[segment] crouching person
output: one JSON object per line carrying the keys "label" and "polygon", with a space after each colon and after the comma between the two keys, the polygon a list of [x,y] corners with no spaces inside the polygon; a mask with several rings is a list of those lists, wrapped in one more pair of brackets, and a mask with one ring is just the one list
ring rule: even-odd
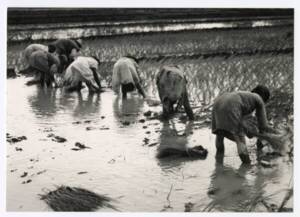
{"label": "crouching person", "polygon": [[[62,55],[58,56],[54,55],[48,52],[40,50],[39,50],[32,53],[29,58],[29,64],[39,75],[39,81],[42,87],[47,86],[47,87],[51,87],[53,83],[57,86],[55,78],[56,75],[61,75],[67,62],[67,57]],[[34,83],[36,80],[31,81]],[[30,81],[27,83],[30,84]]]}
{"label": "crouching person", "polygon": [[112,87],[115,93],[119,94],[120,90],[120,86],[121,88],[123,100],[127,98],[127,93],[134,91],[136,88],[141,96],[145,99],[146,95],[142,87],[141,88],[139,73],[139,67],[137,63],[137,60],[133,57],[128,56],[120,58],[116,63],[115,63],[113,68],[112,83]]}
{"label": "crouching person", "polygon": [[[238,153],[242,162],[248,164],[250,163],[249,155],[247,150],[245,136],[252,138],[253,136],[257,136],[263,135],[264,132],[268,132],[277,133],[267,123],[265,104],[268,100],[270,96],[270,93],[267,87],[259,85],[250,92],[248,91],[237,91],[223,94],[216,99],[213,105],[212,116],[212,133],[216,134],[216,146],[217,152],[216,154],[217,160],[223,159],[224,153],[224,138],[234,141],[237,145]],[[255,110],[257,124],[249,117]]]}
{"label": "crouching person", "polygon": [[160,99],[162,103],[163,107],[163,117],[168,118],[170,114],[174,113],[174,104],[178,103],[177,104],[176,111],[183,105],[188,116],[190,120],[193,120],[194,118],[193,112],[190,106],[186,86],[187,81],[185,77],[181,68],[177,66],[165,66],[161,68],[156,77],[156,82]]}
{"label": "crouching person", "polygon": [[101,85],[99,76],[97,72],[98,66],[99,68],[100,63],[99,59],[96,57],[85,57],[79,56],[81,57],[78,57],[70,64],[66,70],[64,77],[64,84],[66,88],[67,91],[80,91],[82,87],[82,82],[84,82],[87,86],[90,92],[100,92],[101,90]]}
{"label": "crouching person", "polygon": [[30,66],[30,58],[31,54],[37,51],[43,51],[48,52],[48,48],[46,45],[38,44],[31,44],[25,48],[23,52],[24,60],[24,65],[25,65],[24,69],[20,70],[19,73],[21,74],[28,75],[32,75],[36,78],[27,83],[27,84],[31,85],[32,84],[39,84],[40,82],[40,76],[42,76],[38,73],[36,73],[36,70]]}

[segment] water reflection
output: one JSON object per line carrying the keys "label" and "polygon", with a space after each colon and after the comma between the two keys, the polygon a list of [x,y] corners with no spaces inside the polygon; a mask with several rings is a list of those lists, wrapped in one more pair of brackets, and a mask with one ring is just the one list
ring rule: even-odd
{"label": "water reflection", "polygon": [[157,154],[156,156],[158,160],[159,165],[164,171],[168,172],[169,169],[173,169],[180,170],[182,162],[183,163],[190,159],[184,156],[188,147],[188,141],[189,136],[192,132],[193,122],[188,122],[185,126],[183,133],[176,129],[176,124],[171,120],[169,121],[164,121],[162,127],[161,131],[159,135],[159,145],[157,149]]}
{"label": "water reflection", "polygon": [[89,92],[85,100],[81,91],[78,92],[76,92],[77,98],[78,96],[77,104],[74,110],[73,115],[75,117],[85,118],[90,117],[96,114],[99,114],[100,112],[101,98],[101,94],[99,93],[93,93]]}
{"label": "water reflection", "polygon": [[33,112],[37,117],[41,118],[45,118],[51,117],[55,115],[59,108],[57,104],[57,96],[59,91],[55,88],[45,88],[37,87],[36,90],[36,94],[28,97],[28,101]]}
{"label": "water reflection", "polygon": [[133,96],[128,97],[127,99],[122,99],[122,97],[118,96],[114,99],[113,104],[113,114],[116,120],[118,121],[122,120],[127,117],[130,118],[130,121],[136,121],[139,115],[142,111],[144,103],[144,101],[142,98],[133,95]]}
{"label": "water reflection", "polygon": [[223,211],[227,210],[244,211],[244,205],[240,204],[251,198],[251,189],[250,184],[246,178],[246,175],[251,168],[252,167],[242,164],[237,170],[229,166],[224,165],[220,163],[216,163],[215,169],[212,174],[210,178],[211,178],[210,186],[208,191],[208,195],[212,200],[208,205],[203,211],[210,211],[214,210]]}
{"label": "water reflection", "polygon": [[54,117],[58,112],[61,113],[63,112],[72,114],[74,117],[85,118],[92,117],[96,115],[100,112],[101,96],[100,94],[76,92],[72,93],[66,93],[63,89],[55,88],[42,88],[38,86],[36,88],[36,94],[29,96],[28,99],[29,104],[32,109],[33,113],[39,118],[45,118]]}

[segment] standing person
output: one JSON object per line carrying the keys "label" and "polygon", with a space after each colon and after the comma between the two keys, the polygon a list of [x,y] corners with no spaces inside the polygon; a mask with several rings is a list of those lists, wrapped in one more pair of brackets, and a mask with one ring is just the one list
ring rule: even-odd
{"label": "standing person", "polygon": [[[257,85],[251,92],[247,91],[236,91],[223,94],[216,99],[213,105],[212,116],[212,133],[216,134],[216,141],[217,157],[223,157],[224,153],[224,137],[233,141],[236,142],[239,156],[243,163],[250,163],[250,160],[246,145],[245,136],[246,134],[250,138],[254,136],[261,136],[265,132],[270,132],[274,133],[275,131],[268,125],[267,120],[265,105],[271,95],[268,88],[262,85]],[[248,118],[255,110],[258,129],[255,128],[254,122],[247,122],[247,120],[252,120]]]}
{"label": "standing person", "polygon": [[77,40],[73,39],[59,39],[49,44],[48,47],[50,53],[54,53],[55,52],[60,55],[66,55],[68,58],[69,65],[72,62],[78,54],[82,46],[82,40],[80,39]]}
{"label": "standing person", "polygon": [[120,58],[114,65],[113,69],[112,82],[112,87],[115,93],[119,95],[120,88],[121,86],[122,95],[123,99],[127,99],[127,93],[135,90],[135,87],[138,91],[140,95],[141,94],[144,99],[146,99],[146,95],[140,83],[139,71],[138,60],[135,58],[131,56],[127,56]]}
{"label": "standing person", "polygon": [[100,64],[99,58],[95,57],[85,57],[79,56],[81,57],[78,57],[70,64],[66,70],[64,77],[64,82],[67,90],[70,91],[80,90],[82,86],[82,82],[85,82],[90,92],[94,92],[101,91],[101,86],[100,79],[97,73],[97,70]]}

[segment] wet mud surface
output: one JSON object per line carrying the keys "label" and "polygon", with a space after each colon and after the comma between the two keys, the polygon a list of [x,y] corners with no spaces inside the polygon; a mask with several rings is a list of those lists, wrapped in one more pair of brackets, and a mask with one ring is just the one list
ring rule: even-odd
{"label": "wet mud surface", "polygon": [[[38,86],[25,86],[29,78],[23,76],[7,80],[7,211],[47,211],[55,209],[37,196],[43,194],[46,199],[48,193],[54,191],[60,186],[68,186],[86,189],[98,195],[106,195],[114,200],[111,204],[120,211],[164,211],[168,212],[237,211],[255,211],[260,212],[291,211],[293,207],[292,191],[293,167],[293,53],[278,53],[276,54],[232,55],[227,58],[221,56],[189,58],[182,57],[144,60],[141,62],[142,76],[145,81],[143,85],[153,99],[158,99],[155,83],[155,74],[161,65],[173,63],[181,64],[187,73],[189,98],[196,118],[190,123],[183,110],[176,114],[168,121],[161,121],[161,104],[148,105],[136,94],[131,94],[127,100],[123,100],[113,94],[109,87],[102,94],[89,94],[86,87],[80,93],[67,93],[60,89],[42,89]],[[222,163],[216,162],[215,155],[214,137],[211,133],[210,126],[211,120],[210,116],[213,99],[222,92],[239,89],[248,90],[258,83],[263,83],[270,87],[273,94],[270,102],[267,106],[269,121],[276,127],[286,132],[287,137],[279,153],[267,148],[258,153],[256,146],[256,139],[247,140],[252,166],[242,165],[238,156],[235,143],[225,141],[225,155]],[[13,53],[22,49],[24,45],[8,47],[9,52],[8,59],[9,64],[22,61],[11,57]],[[90,51],[103,41],[93,39],[85,43]],[[104,211],[117,211],[109,206],[94,206],[91,210]],[[116,39],[108,43],[115,43],[118,49],[123,49],[123,39]],[[102,55],[112,56],[111,49]],[[109,72],[110,66],[101,70],[108,70],[104,74]],[[195,151],[201,156],[192,156]],[[105,83],[109,86],[109,75]],[[51,189],[44,194],[44,189]]]}

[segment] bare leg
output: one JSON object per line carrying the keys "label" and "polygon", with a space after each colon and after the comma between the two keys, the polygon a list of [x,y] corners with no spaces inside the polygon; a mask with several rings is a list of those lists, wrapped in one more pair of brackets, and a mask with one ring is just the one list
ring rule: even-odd
{"label": "bare leg", "polygon": [[216,135],[215,145],[216,145],[217,154],[224,154],[224,149],[225,151],[224,144],[224,137],[220,135]]}
{"label": "bare leg", "polygon": [[71,83],[71,85],[66,86],[66,90],[69,92],[76,91],[80,91],[82,83],[83,82],[75,82]]}
{"label": "bare leg", "polygon": [[243,136],[234,135],[234,139],[237,145],[238,153],[242,162],[246,164],[250,164],[251,162],[246,145],[245,137]]}
{"label": "bare leg", "polygon": [[144,98],[146,98],[146,95],[143,89],[140,84],[141,83],[136,83],[135,85],[138,91],[143,97]]}
{"label": "bare leg", "polygon": [[185,109],[185,111],[187,114],[190,120],[194,120],[194,117],[192,109],[191,109],[188,97],[186,90],[184,91],[186,92],[184,92],[182,97],[183,101],[183,105]]}
{"label": "bare leg", "polygon": [[89,90],[89,92],[96,92],[98,88],[97,88],[90,82],[85,82]]}
{"label": "bare leg", "polygon": [[216,144],[216,155],[215,157],[217,162],[219,163],[223,163],[224,155],[224,149],[225,151],[224,144],[224,137],[220,135],[216,135],[215,146]]}
{"label": "bare leg", "polygon": [[178,100],[177,105],[175,111],[178,112],[182,106],[183,104],[183,98],[182,97]]}

